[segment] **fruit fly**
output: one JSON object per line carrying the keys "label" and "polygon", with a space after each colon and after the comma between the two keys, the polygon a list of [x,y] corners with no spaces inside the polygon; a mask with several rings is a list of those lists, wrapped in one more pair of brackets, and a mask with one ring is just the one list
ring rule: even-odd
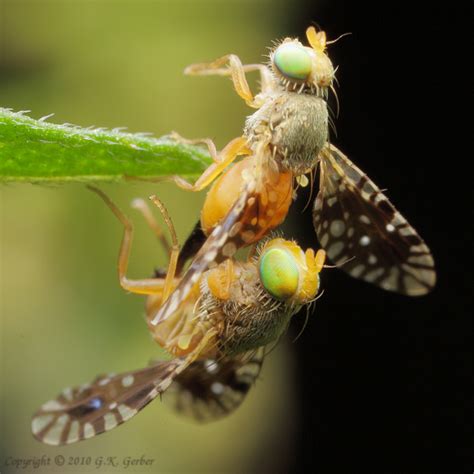
{"label": "fruit fly", "polygon": [[141,210],[150,226],[169,251],[170,256],[167,272],[158,271],[154,278],[133,281],[126,276],[132,240],[132,225],[128,219],[102,191],[91,187],[104,200],[125,228],[119,255],[118,270],[121,287],[133,293],[147,295],[147,321],[153,337],[174,359],[154,363],[144,369],[97,377],[92,383],[66,389],[55,399],[43,404],[32,420],[32,432],[38,440],[51,445],[70,444],[110,430],[130,419],[155,398],[170,389],[171,401],[176,409],[201,421],[208,421],[226,415],[238,407],[259,375],[266,349],[277,342],[287,328],[291,318],[302,307],[315,301],[319,286],[319,273],[324,265],[325,251],[308,249],[305,253],[295,242],[277,238],[267,239],[260,243],[246,261],[228,259],[203,274],[174,314],[160,325],[151,325],[151,319],[172,289],[179,283],[181,270],[185,261],[192,253],[194,233],[180,252],[173,224],[163,204],[155,196],[150,197],[161,211],[172,238],[170,247],[144,201],[136,201],[135,206]]}
{"label": "fruit fly", "polygon": [[[167,301],[161,305],[151,323],[157,325],[174,313],[208,267],[232,256],[238,248],[256,242],[284,220],[294,196],[295,184],[306,185],[320,167],[319,192],[313,206],[313,222],[320,243],[332,261],[352,276],[374,284],[386,290],[414,296],[427,293],[434,287],[436,278],[431,252],[418,234],[376,185],[337,148],[329,140],[330,116],[327,103],[330,90],[334,92],[335,70],[327,54],[325,33],[309,26],[306,33],[309,46],[303,45],[298,39],[286,38],[271,50],[268,64],[243,64],[235,54],[229,54],[207,64],[195,64],[186,68],[185,73],[192,75],[230,75],[237,94],[251,107],[258,110],[247,118],[242,136],[234,139],[219,152],[211,139],[187,140],[174,133],[175,139],[189,143],[204,143],[214,161],[193,185],[177,175],[173,179],[179,186],[190,191],[200,191],[212,183],[201,212],[201,226],[207,239],[186,273]],[[260,91],[255,96],[251,91],[245,75],[253,70],[260,73]],[[239,155],[245,158],[229,167]]]}

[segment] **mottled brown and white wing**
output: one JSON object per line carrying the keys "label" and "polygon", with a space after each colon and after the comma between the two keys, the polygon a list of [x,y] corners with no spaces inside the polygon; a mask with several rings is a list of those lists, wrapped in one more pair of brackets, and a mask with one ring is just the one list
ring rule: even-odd
{"label": "mottled brown and white wing", "polygon": [[185,368],[188,363],[185,359],[176,359],[169,361],[159,362],[152,366],[139,370],[127,372],[117,375],[100,376],[90,384],[86,384],[75,388],[67,388],[56,398],[45,403],[32,418],[32,430],[34,437],[45,444],[54,445],[61,445],[74,443],[81,440],[90,438],[112,429],[130,419],[161,393],[167,389],[175,377]]}
{"label": "mottled brown and white wing", "polygon": [[203,273],[211,266],[232,257],[238,249],[248,244],[246,236],[255,236],[256,229],[252,228],[248,214],[257,214],[258,200],[255,195],[255,184],[254,180],[249,180],[239,197],[223,220],[215,227],[198,252],[177,286],[157,311],[150,323],[154,326],[166,320],[175,312],[190,293],[195,284],[199,281]]}
{"label": "mottled brown and white wing", "polygon": [[208,359],[196,361],[192,364],[186,370],[176,377],[170,387],[163,396],[163,401],[169,405],[180,414],[190,417],[198,422],[209,422],[228,415],[238,408],[245,398],[248,392],[259,376],[265,355],[263,346],[256,351],[234,358],[225,358],[221,360]]}
{"label": "mottled brown and white wing", "polygon": [[415,230],[395,208],[377,186],[339,150],[332,145],[328,145],[321,154],[321,167],[320,190],[315,202],[313,212],[313,221],[319,241],[331,260],[352,276],[369,282],[387,290],[413,296],[426,294],[433,289],[436,279],[433,258],[429,249]]}

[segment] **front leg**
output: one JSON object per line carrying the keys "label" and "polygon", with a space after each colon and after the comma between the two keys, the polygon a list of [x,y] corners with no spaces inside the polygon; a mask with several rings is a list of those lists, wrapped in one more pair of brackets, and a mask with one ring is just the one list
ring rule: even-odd
{"label": "front leg", "polygon": [[261,93],[267,93],[273,86],[274,81],[270,71],[265,65],[257,64],[243,65],[239,57],[233,54],[229,54],[218,59],[210,63],[203,63],[190,65],[185,70],[185,74],[192,75],[222,75],[224,76],[231,75],[234,87],[237,93],[250,107],[257,108],[261,108],[262,102],[258,94],[255,98],[251,91],[246,78],[246,72],[259,71],[261,80]]}

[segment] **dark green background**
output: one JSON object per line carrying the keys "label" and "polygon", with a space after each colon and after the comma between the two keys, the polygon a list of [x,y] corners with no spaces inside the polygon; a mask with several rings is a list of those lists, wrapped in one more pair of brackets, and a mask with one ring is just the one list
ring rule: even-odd
{"label": "dark green background", "polygon": [[[30,417],[40,404],[56,395],[62,388],[91,380],[99,373],[144,367],[150,358],[161,355],[145,327],[142,297],[125,294],[119,287],[116,274],[116,260],[122,229],[101,201],[81,185],[50,186],[9,184],[1,187],[1,325],[3,333],[0,354],[2,358],[0,445],[0,472],[5,472],[4,456],[28,457],[45,453],[80,456],[138,456],[144,454],[155,459],[153,472],[247,472],[263,452],[266,464],[283,466],[292,443],[293,418],[291,354],[281,347],[269,357],[262,378],[237,414],[221,422],[202,427],[180,418],[156,401],[125,425],[94,440],[63,448],[46,447],[35,441],[30,433]],[[36,118],[55,112],[54,123],[69,122],[83,126],[126,127],[132,132],[152,132],[156,137],[175,130],[187,137],[212,137],[220,147],[241,132],[248,109],[234,91],[228,78],[193,78],[182,75],[189,63],[212,60],[231,51],[239,54],[244,62],[260,62],[274,39],[285,33],[283,20],[291,11],[290,2],[252,1],[47,1],[1,0],[0,105],[18,110],[29,109]],[[102,186],[138,225],[129,274],[135,277],[150,275],[155,266],[164,265],[164,255],[137,213],[128,207],[131,199],[156,193],[168,207],[182,242],[197,220],[204,195],[191,195],[170,184],[135,183]],[[274,460],[275,448],[283,454]]]}

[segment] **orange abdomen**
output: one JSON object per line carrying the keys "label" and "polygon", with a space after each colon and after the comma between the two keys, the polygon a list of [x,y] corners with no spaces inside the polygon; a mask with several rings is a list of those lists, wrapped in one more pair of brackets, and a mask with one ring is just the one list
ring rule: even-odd
{"label": "orange abdomen", "polygon": [[[258,226],[262,231],[255,234],[255,238],[247,241],[248,245],[255,242],[268,232],[280,224],[285,218],[292,200],[293,188],[292,174],[288,172],[278,172],[266,167],[257,181],[257,189],[254,197],[259,201],[255,215],[247,216],[247,220],[254,226],[258,221]],[[242,174],[246,169],[250,173],[255,172],[255,157],[249,156],[231,167],[214,183],[208,193],[201,212],[201,225],[205,234],[209,235],[214,227],[226,216],[242,191],[244,182]]]}

